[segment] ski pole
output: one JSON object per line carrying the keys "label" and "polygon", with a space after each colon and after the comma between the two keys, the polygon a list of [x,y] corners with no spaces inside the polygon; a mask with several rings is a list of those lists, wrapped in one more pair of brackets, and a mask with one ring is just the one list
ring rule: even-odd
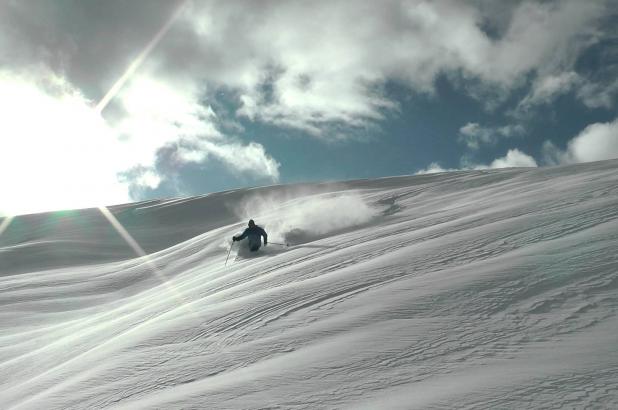
{"label": "ski pole", "polygon": [[231,252],[232,246],[233,248],[233,242],[230,246],[226,259],[225,265],[223,266],[226,266],[229,258],[229,256]]}

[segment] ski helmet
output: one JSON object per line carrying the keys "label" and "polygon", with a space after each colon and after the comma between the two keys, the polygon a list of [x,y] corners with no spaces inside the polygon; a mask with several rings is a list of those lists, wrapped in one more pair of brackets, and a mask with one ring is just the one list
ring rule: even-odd
{"label": "ski helmet", "polygon": [[253,219],[250,219],[248,223],[248,226],[251,227],[255,226],[255,223]]}

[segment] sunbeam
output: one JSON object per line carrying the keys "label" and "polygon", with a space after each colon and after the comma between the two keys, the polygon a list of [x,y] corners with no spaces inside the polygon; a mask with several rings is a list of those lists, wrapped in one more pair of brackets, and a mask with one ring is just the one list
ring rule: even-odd
{"label": "sunbeam", "polygon": [[180,307],[184,307],[194,313],[196,312],[187,305],[191,302],[185,300],[183,295],[174,287],[169,284],[169,281],[157,266],[153,262],[150,257],[132,236],[109,210],[107,207],[101,206],[98,208],[104,217],[109,221],[112,226],[134,251],[139,257],[143,258],[146,264],[161,282],[174,296],[178,301]]}
{"label": "sunbeam", "polygon": [[14,217],[10,216],[5,217],[5,218],[0,225],[0,237],[4,232],[4,231],[8,228],[11,223]]}
{"label": "sunbeam", "polygon": [[129,66],[123,74],[114,84],[111,88],[95,107],[95,111],[100,114],[128,80],[133,75],[164,36],[169,30],[172,25],[183,10],[188,1],[186,0],[181,2],[176,10],[165,24],[156,34],[134,61]]}
{"label": "sunbeam", "polygon": [[147,253],[143,249],[135,240],[124,227],[106,207],[102,206],[98,208],[103,215],[110,223],[127,243],[134,251],[138,256],[143,257],[148,257]]}

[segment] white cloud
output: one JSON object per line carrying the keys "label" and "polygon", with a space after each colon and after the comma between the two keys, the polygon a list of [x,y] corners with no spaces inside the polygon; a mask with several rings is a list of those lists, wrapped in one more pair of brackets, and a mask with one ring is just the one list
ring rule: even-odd
{"label": "white cloud", "polygon": [[[518,86],[532,74],[539,77],[530,99],[545,99],[557,92],[557,85],[566,80],[561,73],[569,73],[582,50],[601,36],[597,23],[609,6],[604,2],[584,2],[573,0],[557,2],[525,2],[496,6],[482,2],[399,0],[361,3],[349,0],[302,2],[227,2],[214,0],[188,3],[189,7],[153,51],[148,59],[157,62],[160,79],[183,78],[214,87],[230,88],[238,98],[238,115],[280,126],[298,128],[317,136],[332,137],[338,124],[354,127],[364,127],[383,118],[384,111],[398,108],[381,89],[387,81],[394,80],[417,92],[432,93],[436,77],[445,73],[474,80],[469,89],[473,95],[481,95],[474,88],[491,89],[500,95]],[[81,17],[93,13],[88,4],[80,4],[59,14],[53,4],[38,8],[30,13],[27,5],[0,5],[6,18],[0,18],[0,35],[10,35],[10,56],[10,61],[33,60],[61,68],[73,81],[92,91],[96,100],[128,66],[127,50],[136,55],[159,30],[178,3],[160,2],[150,8],[137,1],[122,5],[99,5],[102,17],[92,22],[97,33],[109,27],[105,43],[74,23],[73,13]],[[497,34],[490,35],[484,30],[486,26],[501,27]],[[108,7],[122,8],[122,12],[109,13]],[[130,36],[123,28],[131,22]]]}
{"label": "white cloud", "polygon": [[508,29],[503,38],[496,44],[495,53],[492,57],[496,59],[495,63],[486,64],[487,70],[495,70],[497,74],[505,79],[512,78],[536,69],[542,78],[546,75],[571,66],[583,48],[595,41],[597,35],[595,22],[601,17],[606,10],[606,5],[602,2],[583,2],[575,0],[569,0],[558,2],[523,2],[516,8]]}
{"label": "white cloud", "polygon": [[191,82],[181,83],[161,82],[154,78],[141,75],[126,85],[117,97],[116,104],[121,106],[125,114],[117,120],[111,120],[113,126],[120,135],[126,136],[125,149],[137,165],[153,165],[157,149],[163,146],[177,141],[181,138],[193,139],[201,137],[219,140],[223,138],[215,126],[215,116],[210,107],[201,105],[197,101],[199,96]]}
{"label": "white cloud", "polygon": [[[306,2],[192,2],[149,56],[145,66],[139,69],[104,113],[106,121],[90,114],[90,103],[99,100],[167,21],[178,3],[161,1],[150,8],[139,2],[97,4],[79,3],[60,12],[53,2],[34,6],[21,2],[0,3],[0,62],[5,65],[2,100],[4,117],[13,116],[0,127],[3,140],[21,130],[21,140],[2,144],[32,160],[29,167],[11,161],[5,163],[26,175],[23,186],[37,182],[60,189],[48,181],[82,181],[82,174],[70,179],[70,169],[82,169],[83,180],[100,181],[93,198],[105,197],[110,202],[126,199],[126,183],[118,183],[115,174],[127,169],[140,169],[136,184],[153,188],[166,176],[154,172],[161,147],[177,146],[178,159],[185,162],[203,162],[215,157],[234,173],[251,174],[274,181],[279,178],[279,164],[261,145],[225,135],[204,91],[228,89],[238,105],[232,108],[239,117],[302,130],[328,139],[342,135],[333,131],[345,127],[367,127],[384,118],[385,111],[398,109],[383,88],[390,80],[419,93],[433,93],[435,78],[445,74],[468,81],[472,95],[478,87],[506,94],[532,78],[535,83],[528,102],[547,102],[574,83],[581,84],[578,95],[589,106],[612,106],[612,93],[602,93],[586,79],[578,80],[572,67],[583,49],[604,35],[597,24],[610,3],[568,0],[559,2],[521,2],[498,7],[483,2],[394,0],[378,2],[332,1]],[[462,138],[471,149],[522,132],[517,127],[484,127],[474,123],[462,127]],[[32,171],[35,166],[50,167],[55,164],[58,168],[46,175]],[[525,162],[523,156],[507,155],[501,163]],[[78,17],[97,15],[86,29]],[[31,66],[50,67],[42,72],[23,70]],[[491,35],[482,28],[490,25],[501,29]],[[69,152],[59,146],[79,147]],[[584,148],[574,147],[580,157]],[[26,101],[13,96],[30,96]]]}
{"label": "white cloud", "polygon": [[[35,212],[54,209],[89,207],[130,201],[129,186],[156,188],[166,176],[156,171],[157,151],[168,144],[183,144],[177,159],[183,162],[205,162],[214,157],[227,167],[230,172],[275,181],[279,178],[279,164],[267,154],[261,144],[240,142],[221,134],[216,128],[216,117],[210,108],[201,104],[193,83],[162,83],[145,76],[135,79],[118,95],[116,104],[122,108],[125,115],[105,121],[94,109],[94,102],[88,100],[65,79],[44,68],[38,68],[20,76],[7,71],[0,72],[0,110],[3,114],[0,129],[2,140],[2,159],[0,163],[0,182],[3,192],[0,212],[10,214]],[[136,168],[138,173],[128,174],[119,179],[120,173]]]}
{"label": "white cloud", "polygon": [[597,161],[618,158],[618,118],[612,122],[590,124],[575,137],[569,141],[566,150],[562,150],[557,147],[547,140],[544,146],[545,161],[551,164],[563,164],[587,162]]}
{"label": "white cloud", "polygon": [[147,169],[138,175],[138,176],[133,182],[138,186],[150,188],[150,189],[154,189],[158,187],[162,181],[160,176],[154,171]]}
{"label": "white cloud", "polygon": [[614,76],[614,81],[597,83],[589,81],[586,81],[577,91],[577,96],[587,107],[594,108],[605,108],[609,109],[613,107],[616,96],[618,93],[618,80]]}
{"label": "white cloud", "polygon": [[581,77],[573,71],[569,71],[553,75],[552,74],[536,78],[533,83],[531,91],[518,105],[518,109],[526,111],[530,109],[536,105],[549,103],[560,95],[567,93],[582,82]]}
{"label": "white cloud", "polygon": [[[345,1],[236,3],[212,1],[197,4],[185,17],[187,24],[179,31],[171,30],[169,44],[181,44],[181,34],[185,43],[195,45],[195,49],[163,47],[159,52],[170,70],[177,70],[176,61],[185,61],[184,66],[211,83],[233,88],[238,91],[240,104],[239,115],[277,125],[302,129],[312,134],[328,137],[333,121],[362,127],[383,117],[383,111],[396,108],[379,90],[387,80],[395,80],[418,92],[432,93],[435,78],[442,73],[459,73],[465,78],[479,79],[481,87],[488,87],[505,92],[521,84],[529,73],[538,73],[541,78],[534,99],[547,98],[558,86],[552,83],[552,73],[569,71],[581,50],[596,39],[595,21],[603,15],[605,7],[603,2],[525,2],[511,8],[507,18],[500,14],[501,22],[506,28],[498,38],[489,37],[481,28],[484,23],[499,18],[475,3],[450,0],[431,2],[411,1],[355,2]],[[194,37],[188,40],[186,27],[190,27]]]}
{"label": "white cloud", "polygon": [[414,174],[418,175],[445,172],[472,170],[478,170],[493,169],[517,167],[538,167],[537,163],[533,157],[524,153],[517,149],[510,149],[504,157],[501,157],[494,160],[488,165],[467,163],[469,162],[462,160],[462,166],[459,168],[444,168],[434,161],[427,169],[419,170]]}
{"label": "white cloud", "polygon": [[538,167],[537,163],[533,157],[524,153],[517,149],[510,149],[505,156],[494,160],[488,167],[492,169],[498,168],[521,167]]}
{"label": "white cloud", "polygon": [[232,141],[226,142],[213,142],[206,139],[199,139],[190,143],[190,148],[181,147],[179,151],[180,158],[188,162],[202,162],[207,161],[210,155],[227,165],[232,172],[237,172],[251,175],[255,178],[265,178],[275,183],[279,178],[279,170],[280,164],[274,159],[267,154],[263,146],[254,142],[247,144]]}
{"label": "white cloud", "polygon": [[414,174],[417,175],[431,174],[435,173],[450,172],[462,170],[467,169],[465,168],[458,169],[452,168],[444,168],[437,163],[438,162],[433,162],[425,169],[419,170]]}
{"label": "white cloud", "polygon": [[186,163],[193,162],[197,163],[207,161],[212,155],[230,168],[231,172],[249,173],[261,178],[277,181],[279,177],[279,164],[266,153],[263,146],[253,142],[244,144],[227,135],[223,135],[218,129],[216,116],[212,109],[200,102],[200,94],[195,83],[189,81],[181,82],[161,82],[153,78],[142,75],[129,83],[125,89],[118,95],[118,101],[127,115],[120,118],[114,125],[116,130],[122,135],[126,135],[125,148],[132,152],[132,158],[137,166],[153,167],[158,149],[169,144],[180,144],[176,158]]}
{"label": "white cloud", "polygon": [[481,145],[494,144],[501,138],[506,138],[523,135],[525,131],[524,126],[517,124],[507,125],[499,127],[484,127],[477,123],[468,123],[461,127],[459,131],[460,133],[459,140],[465,142],[468,148],[476,150],[480,148]]}
{"label": "white cloud", "polygon": [[618,119],[610,123],[597,123],[588,126],[576,137],[569,143],[569,151],[577,162],[585,162],[609,159],[618,158]]}

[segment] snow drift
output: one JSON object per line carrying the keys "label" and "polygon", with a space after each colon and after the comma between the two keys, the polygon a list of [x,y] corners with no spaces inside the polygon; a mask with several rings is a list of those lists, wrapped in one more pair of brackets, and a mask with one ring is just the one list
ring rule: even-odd
{"label": "snow drift", "polygon": [[[98,209],[15,217],[0,237],[0,407],[10,409],[119,408],[475,408],[618,407],[618,160],[555,168],[472,171],[311,185],[281,186],[224,192],[200,197],[145,202],[108,208],[145,255],[140,257]],[[271,237],[291,242],[290,248],[269,244],[257,258],[236,258],[224,266],[230,238],[244,227],[249,216],[267,228]]]}

